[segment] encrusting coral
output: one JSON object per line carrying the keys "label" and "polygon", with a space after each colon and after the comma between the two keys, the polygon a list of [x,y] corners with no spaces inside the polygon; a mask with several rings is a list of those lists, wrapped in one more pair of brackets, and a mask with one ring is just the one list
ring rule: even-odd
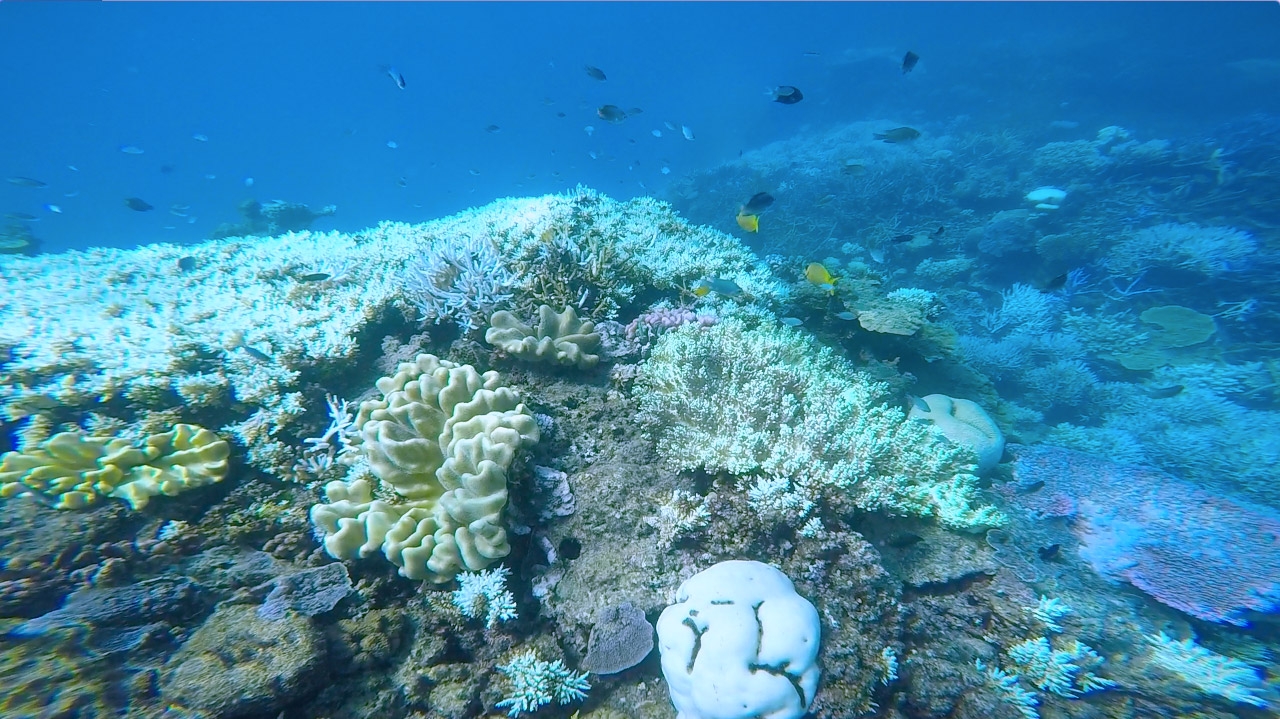
{"label": "encrusting coral", "polygon": [[330,503],[313,506],[310,513],[313,524],[324,534],[323,544],[330,555],[343,560],[367,556],[379,550],[409,578],[446,582],[464,570],[481,571],[510,552],[502,516],[507,500],[507,472],[518,449],[537,443],[540,429],[512,389],[502,386],[497,372],[478,373],[471,365],[459,365],[425,353],[411,363],[401,363],[395,375],[376,381],[383,397],[362,402],[355,424],[359,435],[356,445],[374,475],[405,502],[394,503],[374,499],[372,485],[366,478],[331,482],[324,488]]}
{"label": "encrusting coral", "polygon": [[599,349],[601,338],[594,330],[594,323],[589,320],[580,320],[573,307],[566,307],[563,312],[557,313],[548,304],[539,307],[539,318],[533,327],[520,321],[509,311],[499,311],[493,314],[484,338],[487,342],[512,355],[526,360],[548,362],[563,366],[576,366],[580,369],[590,369],[598,364],[600,356],[589,351]]}

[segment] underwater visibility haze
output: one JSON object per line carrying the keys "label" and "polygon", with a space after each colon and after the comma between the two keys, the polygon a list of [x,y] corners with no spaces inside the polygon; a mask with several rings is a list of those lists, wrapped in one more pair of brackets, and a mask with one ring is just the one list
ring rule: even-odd
{"label": "underwater visibility haze", "polygon": [[1055,717],[1274,717],[1280,709],[1280,10],[1275,3],[564,3],[0,3],[0,139],[0,706],[0,719],[124,717],[186,719],[567,717],[573,719],[1051,719]]}

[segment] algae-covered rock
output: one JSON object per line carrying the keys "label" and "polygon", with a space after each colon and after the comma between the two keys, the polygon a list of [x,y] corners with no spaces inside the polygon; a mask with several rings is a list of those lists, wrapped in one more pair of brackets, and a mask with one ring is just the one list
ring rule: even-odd
{"label": "algae-covered rock", "polygon": [[259,617],[254,606],[229,604],[217,610],[174,655],[165,667],[160,680],[161,695],[166,704],[188,711],[198,712],[209,719],[231,719],[238,717],[273,715],[285,706],[301,698],[321,680],[325,646],[321,633],[308,618],[291,613],[278,622]]}

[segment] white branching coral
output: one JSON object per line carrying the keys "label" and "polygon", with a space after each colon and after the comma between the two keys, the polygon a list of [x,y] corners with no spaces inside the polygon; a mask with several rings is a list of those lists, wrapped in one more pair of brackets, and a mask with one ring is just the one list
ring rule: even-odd
{"label": "white branching coral", "polygon": [[658,506],[656,515],[645,517],[644,521],[656,530],[660,545],[668,547],[679,539],[695,532],[708,524],[710,520],[710,513],[706,507],[704,498],[694,494],[677,489],[672,491],[669,499]]}
{"label": "white branching coral", "polygon": [[448,235],[431,238],[419,257],[406,268],[404,275],[405,288],[410,300],[418,310],[422,321],[435,322],[452,319],[466,332],[483,325],[498,306],[509,301],[516,278],[504,262],[493,240],[482,235]]}

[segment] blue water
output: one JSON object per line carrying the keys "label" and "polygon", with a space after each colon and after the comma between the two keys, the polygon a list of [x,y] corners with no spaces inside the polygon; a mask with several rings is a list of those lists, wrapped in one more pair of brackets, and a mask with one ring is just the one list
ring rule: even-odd
{"label": "blue water", "polygon": [[[1138,125],[1152,134],[1207,126],[1226,117],[1280,108],[1277,74],[1252,78],[1224,67],[1228,62],[1273,57],[1280,10],[1267,3],[1089,4],[512,3],[508,4],[324,3],[23,4],[0,5],[0,92],[7,109],[0,118],[3,173],[47,181],[44,190],[0,185],[0,210],[39,216],[32,228],[46,250],[202,239],[220,223],[238,221],[236,203],[251,198],[338,206],[338,214],[318,227],[356,230],[386,219],[421,221],[504,196],[541,194],[583,183],[618,197],[660,193],[665,182],[806,128],[886,116],[919,123],[966,115],[1012,128],[1067,117],[1087,125]],[[781,84],[800,86],[807,98],[793,107],[768,102],[763,90]],[[608,103],[645,112],[615,127],[596,118],[595,107]],[[896,66],[908,48],[923,57],[915,71],[904,78]],[[157,209],[143,214],[122,206],[124,197],[140,197]],[[693,129],[692,143],[664,127],[664,120]],[[407,81],[402,91],[379,67],[395,66]],[[603,69],[609,78],[601,83],[583,72],[586,63]],[[144,149],[141,155],[120,153],[122,144]]]}

